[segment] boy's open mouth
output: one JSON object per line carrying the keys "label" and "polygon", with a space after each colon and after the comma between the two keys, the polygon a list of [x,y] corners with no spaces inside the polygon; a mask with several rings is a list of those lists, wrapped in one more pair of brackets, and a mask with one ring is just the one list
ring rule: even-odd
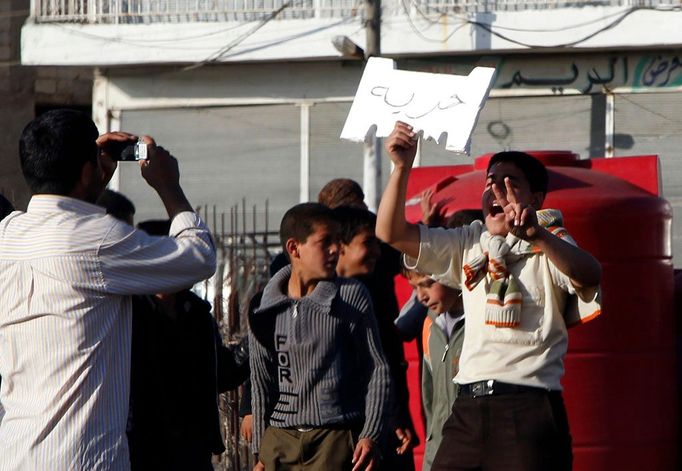
{"label": "boy's open mouth", "polygon": [[489,212],[490,216],[494,217],[504,212],[502,207],[498,204],[497,203],[493,203],[490,208]]}

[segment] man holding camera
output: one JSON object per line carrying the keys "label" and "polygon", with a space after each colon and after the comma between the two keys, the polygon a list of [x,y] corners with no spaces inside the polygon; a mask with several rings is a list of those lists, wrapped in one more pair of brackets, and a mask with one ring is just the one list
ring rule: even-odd
{"label": "man holding camera", "polygon": [[208,230],[189,204],[180,186],[177,160],[147,136],[140,140],[147,146],[147,159],[140,161],[141,175],[160,197],[172,222],[169,237],[152,237],[108,215],[94,204],[113,174],[123,146],[133,145],[138,138],[126,133],[110,133],[99,137],[91,118],[71,110],[56,110],[41,115],[25,127],[20,140],[20,155],[23,174],[34,194],[25,212],[14,212],[0,223],[0,373],[3,378],[0,393],[0,470],[41,469],[126,470],[130,467],[125,433],[129,399],[131,311],[130,295],[180,291],[213,274],[215,267],[215,249]]}

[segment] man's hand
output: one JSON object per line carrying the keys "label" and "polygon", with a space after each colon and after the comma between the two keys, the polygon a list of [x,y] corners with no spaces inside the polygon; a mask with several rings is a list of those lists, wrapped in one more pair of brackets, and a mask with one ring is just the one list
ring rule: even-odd
{"label": "man's hand", "polygon": [[100,135],[96,141],[99,150],[98,165],[101,176],[103,182],[108,183],[112,177],[117,167],[117,163],[116,156],[112,154],[112,144],[126,143],[131,145],[137,143],[137,136],[123,132],[111,132]]}
{"label": "man's hand", "polygon": [[143,136],[142,141],[148,146],[147,159],[139,161],[142,176],[153,189],[157,192],[163,203],[167,211],[169,218],[172,219],[179,213],[185,211],[193,211],[193,209],[187,200],[179,184],[179,169],[177,160],[166,150],[162,147],[156,145],[154,140],[148,136]]}
{"label": "man's hand", "polygon": [[242,422],[240,428],[240,434],[247,442],[251,443],[253,434],[253,414],[248,414],[243,417]]}
{"label": "man's hand", "polygon": [[409,427],[402,428],[398,427],[395,429],[395,433],[400,442],[401,442],[400,446],[396,448],[396,454],[400,455],[404,454],[412,445],[412,432]]}
{"label": "man's hand", "polygon": [[536,212],[532,206],[518,202],[518,196],[510,180],[507,176],[504,180],[506,189],[506,195],[494,182],[492,185],[492,190],[497,201],[503,209],[505,217],[505,228],[514,235],[522,239],[529,241],[535,239],[542,228],[538,223]]}
{"label": "man's hand", "polygon": [[359,470],[371,471],[377,468],[379,457],[376,445],[372,439],[368,438],[363,438],[358,441],[355,449],[352,461],[354,465],[352,471],[361,471]]}
{"label": "man's hand", "polygon": [[143,136],[142,140],[148,146],[147,159],[139,161],[142,176],[152,188],[154,188],[160,194],[169,190],[173,190],[179,186],[179,170],[177,160],[166,150],[162,146],[157,146],[154,140],[148,136]]}
{"label": "man's hand", "polygon": [[265,466],[261,461],[257,461],[253,469],[253,471],[265,471]]}
{"label": "man's hand", "polygon": [[392,132],[385,141],[385,148],[395,166],[398,167],[411,168],[416,154],[418,139],[411,126],[403,122],[397,121]]}

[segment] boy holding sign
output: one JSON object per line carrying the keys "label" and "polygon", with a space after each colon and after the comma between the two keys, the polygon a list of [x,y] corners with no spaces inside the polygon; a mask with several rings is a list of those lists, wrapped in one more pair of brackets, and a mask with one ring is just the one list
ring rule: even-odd
{"label": "boy holding sign", "polygon": [[407,183],[416,150],[416,135],[411,126],[398,122],[386,142],[386,149],[395,166],[383,195],[378,214],[376,235],[406,254],[417,269],[444,284],[463,291],[465,317],[465,337],[456,381],[460,390],[451,414],[443,429],[443,444],[438,451],[432,470],[570,470],[572,463],[571,439],[562,397],[560,380],[567,346],[567,326],[590,320],[600,314],[599,289],[601,266],[594,257],[579,248],[561,225],[561,214],[555,210],[540,211],[547,189],[548,176],[545,167],[530,155],[519,152],[502,152],[492,157],[488,166],[482,204],[485,222],[450,230],[413,225],[406,222],[404,212]]}

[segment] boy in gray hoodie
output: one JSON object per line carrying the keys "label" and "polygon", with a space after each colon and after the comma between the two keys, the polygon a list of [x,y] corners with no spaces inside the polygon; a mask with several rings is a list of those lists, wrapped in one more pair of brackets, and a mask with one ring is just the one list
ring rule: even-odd
{"label": "boy in gray hoodie", "polygon": [[330,209],[317,203],[303,203],[293,207],[284,215],[280,228],[280,240],[292,264],[280,270],[265,287],[260,307],[250,317],[250,355],[254,421],[252,449],[258,456],[256,469],[370,470],[376,468],[376,444],[381,434],[389,387],[388,369],[382,353],[371,302],[365,287],[359,281],[335,277],[338,257],[338,227]]}

